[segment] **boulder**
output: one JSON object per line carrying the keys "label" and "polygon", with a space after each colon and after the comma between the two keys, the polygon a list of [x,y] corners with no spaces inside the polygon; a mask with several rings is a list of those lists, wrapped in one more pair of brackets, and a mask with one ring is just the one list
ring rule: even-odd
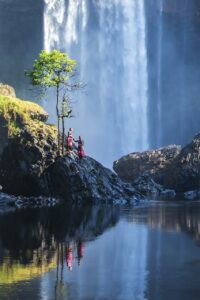
{"label": "boulder", "polygon": [[120,203],[126,202],[132,200],[137,200],[141,198],[141,193],[136,190],[132,185],[122,182],[117,175],[110,170],[101,165],[99,162],[89,157],[85,157],[80,160],[75,152],[72,152],[71,155],[67,155],[63,157],[58,157],[55,161],[46,171],[43,177],[46,181],[44,188],[46,187],[46,194],[53,195],[69,201],[81,203],[111,203],[115,202]]}
{"label": "boulder", "polygon": [[181,146],[171,145],[170,146],[164,147],[156,150],[152,150],[141,152],[135,152],[127,155],[114,162],[113,167],[114,171],[118,174],[121,179],[132,183],[140,177],[145,174],[150,175],[153,180],[159,183],[163,183],[163,172],[165,169],[174,159],[181,152]]}
{"label": "boulder", "polygon": [[184,199],[189,200],[199,200],[200,198],[200,189],[196,190],[190,191],[184,193]]}
{"label": "boulder", "polygon": [[136,180],[135,180],[133,184],[135,189],[140,193],[145,196],[152,199],[156,198],[157,199],[162,199],[175,198],[176,194],[176,192],[175,191],[171,189],[167,189],[163,186],[155,182],[150,175],[146,173],[141,176]]}
{"label": "boulder", "polygon": [[114,162],[113,168],[122,180],[132,183],[145,174],[149,175],[155,182],[162,185],[166,189],[174,190],[177,193],[184,193],[188,191],[196,190],[200,188],[200,133],[194,137],[191,143],[182,148],[179,146],[170,146],[155,150],[133,153],[129,154]]}
{"label": "boulder", "polygon": [[14,88],[8,85],[1,83],[0,84],[0,95],[2,95],[16,98],[16,94]]}
{"label": "boulder", "polygon": [[193,190],[200,188],[200,133],[194,137],[191,143],[184,147],[181,151],[167,167],[164,171],[163,184],[167,187],[175,189],[176,191],[180,193]]}

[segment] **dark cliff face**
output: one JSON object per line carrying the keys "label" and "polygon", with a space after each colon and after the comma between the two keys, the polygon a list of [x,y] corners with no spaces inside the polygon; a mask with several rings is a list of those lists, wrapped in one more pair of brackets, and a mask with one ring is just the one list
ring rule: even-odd
{"label": "dark cliff face", "polygon": [[15,87],[17,94],[24,97],[28,94],[25,90],[25,86],[27,89],[27,82],[24,76],[24,70],[28,68],[36,57],[41,49],[43,48],[43,1],[39,0],[1,0],[0,3],[0,68],[0,82],[8,83]]}
{"label": "dark cliff face", "polygon": [[8,132],[7,123],[5,119],[1,116],[0,117],[0,156],[2,153],[4,148],[7,146],[8,142]]}

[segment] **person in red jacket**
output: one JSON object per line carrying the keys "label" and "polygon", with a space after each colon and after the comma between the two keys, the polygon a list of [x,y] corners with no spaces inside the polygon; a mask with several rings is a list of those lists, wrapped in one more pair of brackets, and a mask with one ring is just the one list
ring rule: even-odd
{"label": "person in red jacket", "polygon": [[81,240],[80,239],[77,243],[77,255],[78,265],[80,265],[80,262],[83,256],[83,253],[84,249],[83,244]]}
{"label": "person in red jacket", "polygon": [[73,140],[76,142],[78,142],[78,155],[81,160],[85,155],[84,148],[84,142],[81,137],[80,135],[78,140]]}

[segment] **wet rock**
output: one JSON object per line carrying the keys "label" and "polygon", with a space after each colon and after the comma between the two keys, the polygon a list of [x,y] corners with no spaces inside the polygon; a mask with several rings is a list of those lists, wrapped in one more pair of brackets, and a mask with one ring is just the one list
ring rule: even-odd
{"label": "wet rock", "polygon": [[196,190],[190,191],[184,193],[184,198],[188,200],[199,200],[200,198],[200,189]]}
{"label": "wet rock", "polygon": [[140,192],[141,194],[151,198],[160,198],[162,199],[173,198],[176,196],[176,192],[174,190],[170,189],[165,189],[165,187],[157,183],[153,180],[149,174],[145,174],[141,176],[133,183],[133,184],[136,190]]}
{"label": "wet rock", "polygon": [[171,199],[176,197],[176,193],[175,190],[171,189],[163,189],[163,191],[161,191],[160,196],[160,197],[164,199],[169,199],[167,198]]}
{"label": "wet rock", "polygon": [[4,193],[0,193],[0,214],[1,214],[13,211],[17,209],[36,208],[40,208],[48,206],[54,206],[60,203],[61,202],[60,199],[52,198],[54,197],[29,197],[17,196],[9,195]]}
{"label": "wet rock", "polygon": [[147,196],[151,196],[158,197],[163,190],[163,187],[159,184],[158,184],[147,174],[145,174],[141,176],[136,180],[134,182],[134,187],[142,194]]}

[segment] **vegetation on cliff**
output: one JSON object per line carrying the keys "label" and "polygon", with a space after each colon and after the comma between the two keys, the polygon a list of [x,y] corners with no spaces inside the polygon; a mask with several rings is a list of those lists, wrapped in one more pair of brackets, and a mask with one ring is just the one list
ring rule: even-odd
{"label": "vegetation on cliff", "polygon": [[0,116],[6,121],[8,129],[8,138],[14,138],[15,136],[19,136],[21,132],[25,129],[36,136],[34,137],[39,139],[41,134],[45,136],[50,133],[56,140],[56,130],[55,126],[43,123],[48,119],[48,115],[42,107],[35,103],[29,101],[25,101],[15,98],[7,96],[0,95]]}

